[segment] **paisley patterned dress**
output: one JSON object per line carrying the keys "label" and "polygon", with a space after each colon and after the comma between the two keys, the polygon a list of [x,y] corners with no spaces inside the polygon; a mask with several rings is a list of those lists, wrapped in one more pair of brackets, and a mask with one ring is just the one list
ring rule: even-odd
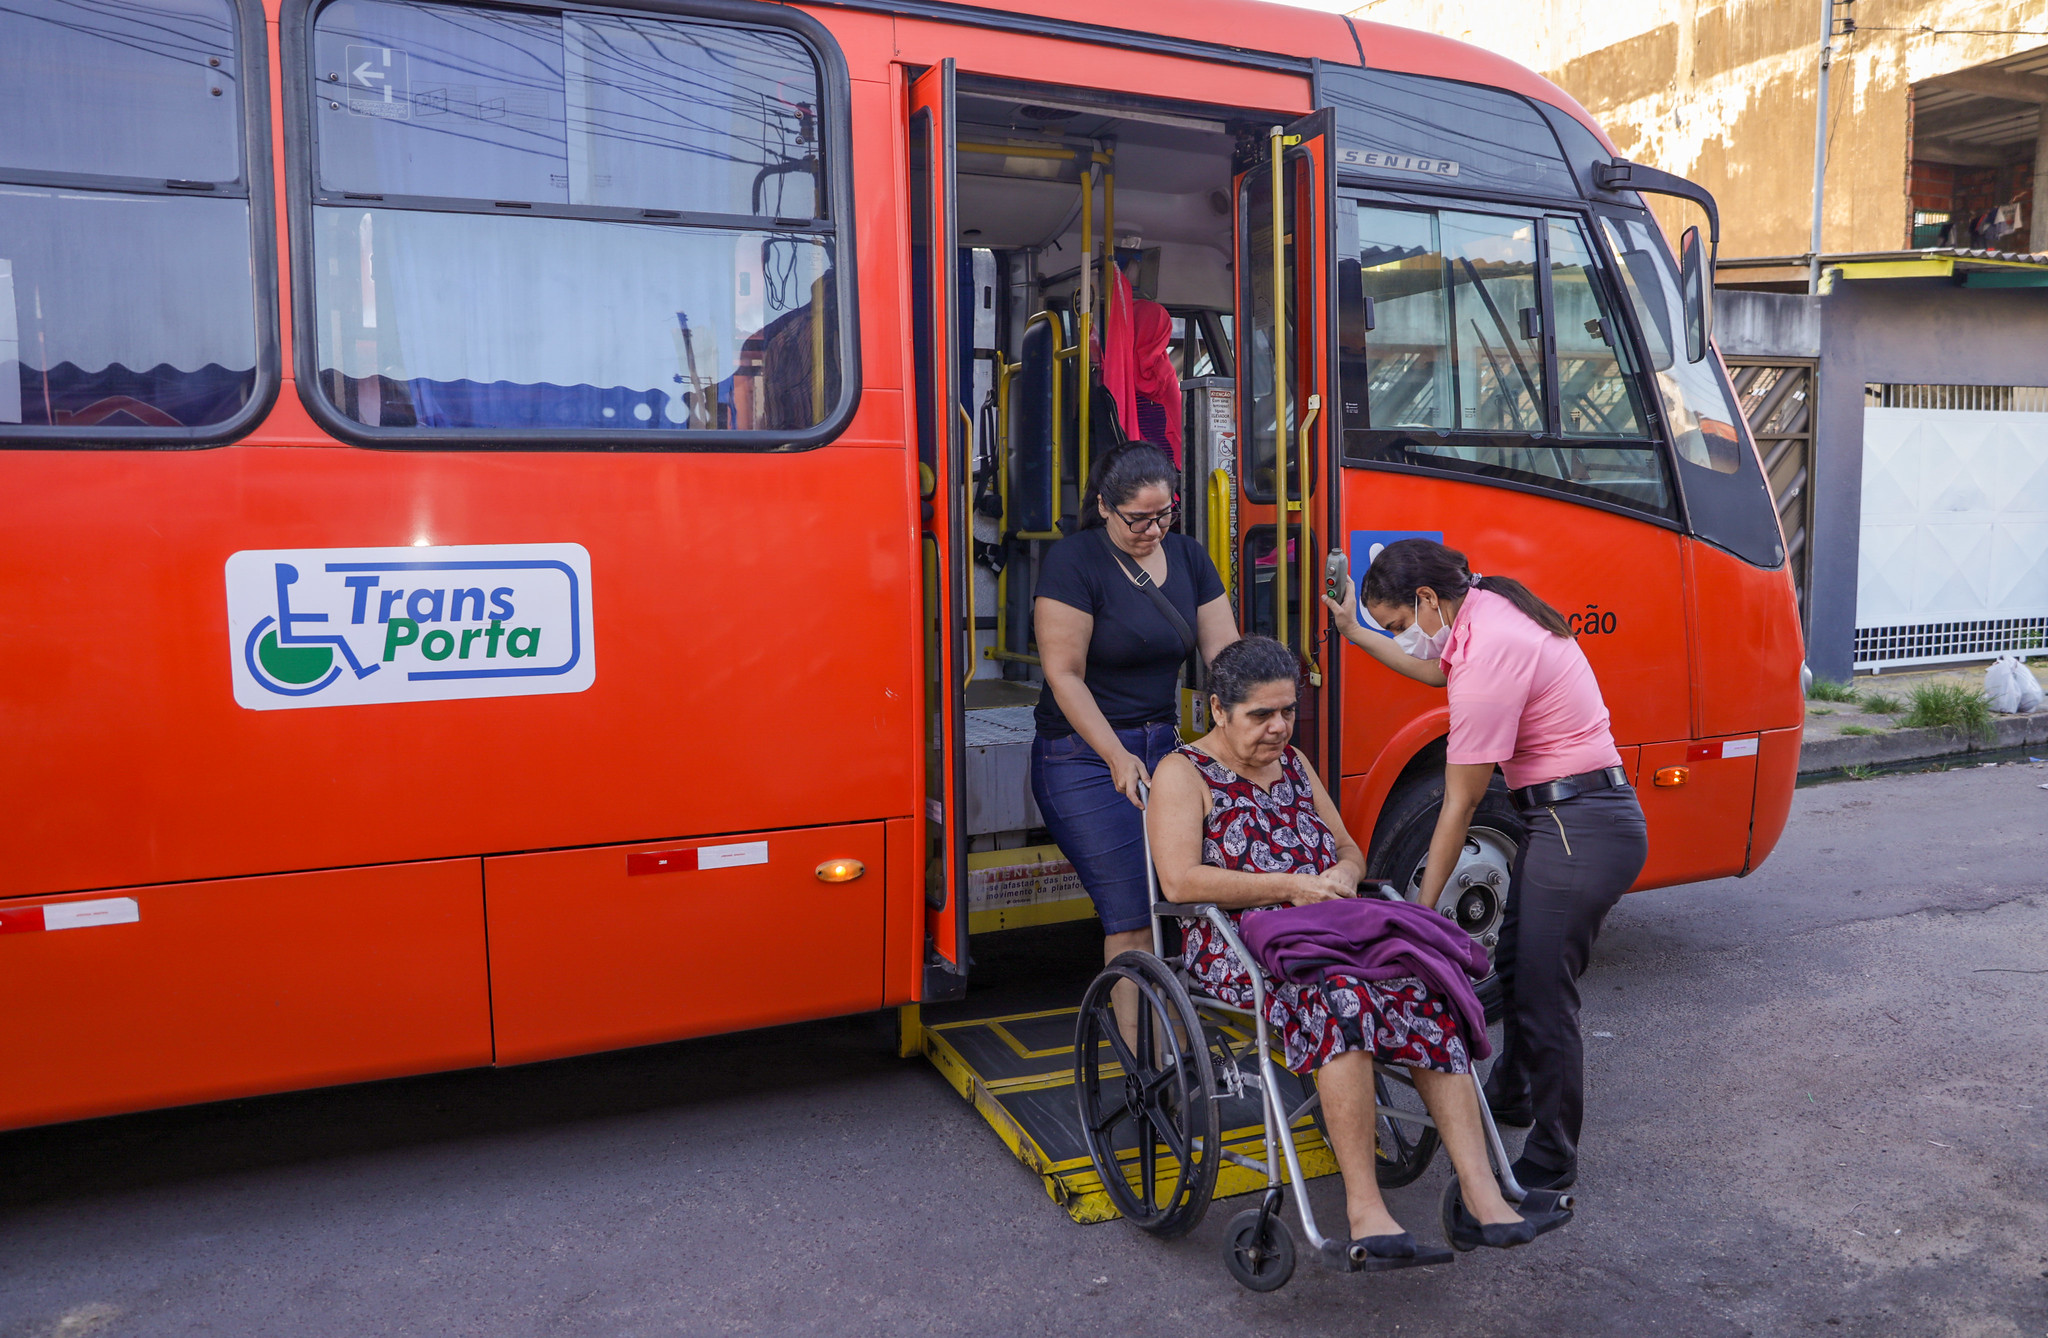
{"label": "paisley patterned dress", "polygon": [[[1373,982],[1335,973],[1318,985],[1272,981],[1266,1000],[1267,1025],[1283,1040],[1286,1067],[1298,1073],[1310,1072],[1345,1051],[1367,1050],[1381,1063],[1463,1074],[1472,1067],[1458,1018],[1442,998],[1413,976]],[[1316,810],[1312,785],[1300,755],[1290,747],[1282,760],[1282,777],[1269,790],[1258,787],[1191,745],[1176,750],[1194,763],[1211,791],[1212,805],[1204,826],[1203,863],[1217,868],[1260,873],[1318,873],[1337,864],[1337,840]],[[1216,998],[1234,1007],[1251,1008],[1251,976],[1219,932],[1203,921],[1186,928],[1184,958],[1187,970]],[[1279,907],[1259,907],[1227,912],[1235,922]]]}

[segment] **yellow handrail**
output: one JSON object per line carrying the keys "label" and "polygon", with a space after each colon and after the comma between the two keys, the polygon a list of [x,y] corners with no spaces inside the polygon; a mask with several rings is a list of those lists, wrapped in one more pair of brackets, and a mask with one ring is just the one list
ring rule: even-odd
{"label": "yellow handrail", "polygon": [[1285,284],[1283,157],[1284,147],[1282,128],[1275,126],[1269,131],[1269,153],[1271,160],[1271,224],[1272,276],[1275,449],[1274,490],[1275,501],[1274,604],[1276,640],[1288,644],[1288,593],[1286,429],[1287,401],[1286,295]]}
{"label": "yellow handrail", "polygon": [[1300,624],[1303,652],[1309,658],[1311,686],[1320,687],[1321,671],[1314,655],[1312,591],[1316,590],[1312,568],[1313,557],[1312,512],[1310,505],[1310,432],[1320,410],[1320,393],[1312,393],[1307,399],[1297,442],[1298,506],[1301,511],[1301,527],[1297,545],[1299,589],[1302,602]]}
{"label": "yellow handrail", "polygon": [[1084,310],[1078,317],[1077,348],[1078,378],[1077,403],[1078,418],[1077,467],[1077,494],[1084,498],[1090,474],[1091,406],[1090,401],[1092,386],[1090,351],[1092,325],[1091,314]]}
{"label": "yellow handrail", "polygon": [[[1105,276],[1109,275],[1107,267],[1116,265],[1116,254],[1114,228],[1115,206],[1115,173],[1113,163],[1104,172],[1104,222],[1103,227],[1105,267]],[[1109,311],[1109,304],[1114,300],[1114,282],[1112,277],[1110,292],[1103,299],[1105,312]]]}
{"label": "yellow handrail", "polygon": [[1106,152],[1063,146],[1023,144],[1002,144],[962,141],[956,144],[956,151],[995,156],[1047,159],[1069,159],[1079,162],[1107,165],[1112,159]]}
{"label": "yellow handrail", "polygon": [[1093,295],[1094,232],[1093,217],[1094,180],[1092,170],[1083,173],[1082,183],[1081,238],[1082,249],[1076,320],[1077,334],[1076,342],[1078,371],[1077,401],[1077,492],[1085,499],[1090,465],[1090,397],[1091,393],[1090,342]]}
{"label": "yellow handrail", "polygon": [[1230,550],[1229,509],[1233,503],[1231,477],[1228,471],[1218,467],[1212,471],[1207,481],[1207,546],[1211,560],[1221,579],[1227,596],[1234,590],[1233,556]]}

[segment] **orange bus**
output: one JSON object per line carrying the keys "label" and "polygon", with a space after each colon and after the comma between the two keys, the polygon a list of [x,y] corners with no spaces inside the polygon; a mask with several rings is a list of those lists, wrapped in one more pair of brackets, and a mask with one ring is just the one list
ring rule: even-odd
{"label": "orange bus", "polygon": [[[522,1062],[957,997],[969,986],[968,936],[1089,913],[1028,798],[1031,575],[1113,427],[1095,373],[1110,263],[1175,313],[1186,400],[1186,521],[1219,558],[1242,622],[1299,646],[1309,677],[1302,737],[1385,877],[1417,868],[1441,782],[1443,700],[1336,653],[1313,593],[1332,544],[1362,567],[1390,536],[1435,533],[1573,612],[1653,827],[1647,887],[1749,872],[1769,854],[1788,814],[1802,717],[1799,625],[1776,514],[1709,334],[1708,248],[1691,232],[1675,258],[1641,193],[1704,194],[1626,162],[1568,95],[1508,61],[1432,36],[1247,0],[983,8],[937,0],[131,0],[18,0],[0,19],[0,794],[0,1128],[467,1066]],[[1497,926],[1519,827],[1506,804],[1488,803],[1457,879],[1459,918],[1484,940]]]}

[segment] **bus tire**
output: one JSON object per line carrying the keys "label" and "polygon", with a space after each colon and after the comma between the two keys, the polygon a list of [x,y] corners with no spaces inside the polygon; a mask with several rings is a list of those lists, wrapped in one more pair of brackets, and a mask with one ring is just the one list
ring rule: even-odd
{"label": "bus tire", "polygon": [[[1492,958],[1512,890],[1511,873],[1527,831],[1502,780],[1496,773],[1474,817],[1463,857],[1444,896],[1457,910],[1455,917]],[[1440,814],[1444,790],[1441,773],[1419,777],[1398,788],[1382,810],[1366,860],[1369,873],[1393,882],[1411,901],[1417,898],[1430,843]],[[1501,998],[1499,977],[1490,973],[1475,989],[1490,1018],[1497,1017]]]}

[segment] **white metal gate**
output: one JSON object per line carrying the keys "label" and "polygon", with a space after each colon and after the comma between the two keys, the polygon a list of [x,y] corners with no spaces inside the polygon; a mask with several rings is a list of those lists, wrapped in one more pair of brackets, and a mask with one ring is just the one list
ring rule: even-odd
{"label": "white metal gate", "polygon": [[[2048,650],[2048,392],[2026,387],[1870,387],[1866,396],[1855,667],[1878,669]],[[1952,403],[1970,408],[1922,407]]]}

